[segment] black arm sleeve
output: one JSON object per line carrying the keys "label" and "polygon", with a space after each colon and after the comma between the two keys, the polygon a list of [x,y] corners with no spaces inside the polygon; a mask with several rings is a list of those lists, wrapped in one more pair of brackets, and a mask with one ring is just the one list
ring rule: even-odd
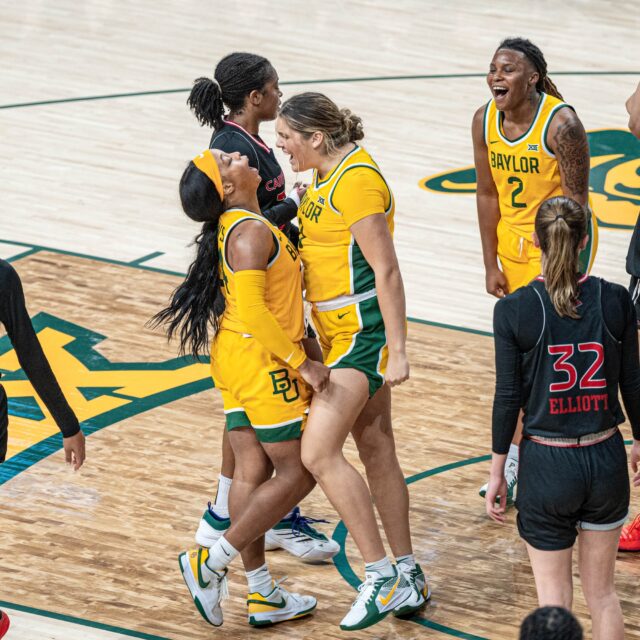
{"label": "black arm sleeve", "polygon": [[273,224],[278,227],[280,227],[291,221],[296,216],[298,208],[294,200],[287,197],[282,201],[270,207],[262,209],[263,215]]}
{"label": "black arm sleeve", "polygon": [[496,376],[496,384],[493,408],[492,427],[492,451],[498,454],[507,454],[516,429],[518,416],[522,405],[521,398],[522,394],[521,373],[521,354],[517,339],[518,309],[516,300],[510,297],[498,301],[494,309],[494,333]]}
{"label": "black arm sleeve", "polygon": [[640,364],[636,312],[630,296],[624,288],[618,287],[624,296],[624,309],[625,323],[621,341],[621,366],[619,383],[622,397],[627,415],[630,422],[634,440],[640,440]]}
{"label": "black arm sleeve", "polygon": [[78,420],[65,398],[51,369],[37,337],[26,309],[23,291],[19,277],[15,270],[6,261],[0,261],[0,320],[5,327],[9,338],[14,348],[20,364],[36,391],[52,415],[64,437],[71,437],[80,431]]}

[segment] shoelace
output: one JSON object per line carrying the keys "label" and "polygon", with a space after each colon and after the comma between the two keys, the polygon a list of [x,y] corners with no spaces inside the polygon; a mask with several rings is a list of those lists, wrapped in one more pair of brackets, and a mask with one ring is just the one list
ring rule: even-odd
{"label": "shoelace", "polygon": [[293,512],[293,515],[291,519],[291,528],[294,535],[308,534],[309,532],[316,533],[310,525],[317,523],[328,523],[328,521],[323,519],[316,519],[307,517],[301,515],[299,507],[296,507]]}
{"label": "shoelace", "polygon": [[228,570],[225,568],[221,576],[218,572],[214,572],[218,575],[219,591],[220,595],[218,600],[221,602],[229,597],[229,593],[227,575]]}
{"label": "shoelace", "polygon": [[[366,576],[365,581],[358,586],[358,590],[359,594],[352,606],[353,607],[359,602],[363,599],[365,599],[365,605],[371,601],[373,596],[375,592],[373,588],[375,584],[375,578],[372,576]],[[371,592],[366,596],[363,592],[371,586]]]}

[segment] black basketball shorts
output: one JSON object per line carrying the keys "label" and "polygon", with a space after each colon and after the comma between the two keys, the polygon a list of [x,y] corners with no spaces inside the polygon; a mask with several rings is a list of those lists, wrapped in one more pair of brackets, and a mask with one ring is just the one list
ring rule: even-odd
{"label": "black basketball shorts", "polygon": [[622,525],[628,517],[630,494],[626,452],[622,436],[619,431],[605,441],[593,445],[574,448],[553,447],[524,439],[520,446],[520,460],[516,506],[518,510],[517,523],[520,536],[534,548],[542,550],[562,550],[573,546],[579,529],[604,531],[614,529]]}

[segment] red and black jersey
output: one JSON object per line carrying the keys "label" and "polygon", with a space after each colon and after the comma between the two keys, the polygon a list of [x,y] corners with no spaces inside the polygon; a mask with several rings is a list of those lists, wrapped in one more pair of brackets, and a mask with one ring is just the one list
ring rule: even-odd
{"label": "red and black jersey", "polygon": [[635,438],[640,439],[640,369],[635,311],[628,292],[622,287],[597,278],[584,276],[579,280],[578,320],[557,315],[542,278],[497,302],[494,313],[494,336],[496,348],[496,388],[493,417],[493,451],[506,454],[514,432],[519,410],[524,408],[524,435],[575,438],[604,430],[625,421],[617,395],[620,389]]}
{"label": "red and black jersey", "polygon": [[248,157],[250,166],[258,170],[261,178],[261,182],[257,191],[258,201],[263,215],[276,226],[280,227],[288,235],[291,227],[290,222],[297,214],[297,204],[291,199],[286,197],[284,173],[274,154],[273,149],[269,148],[259,136],[251,134],[238,124],[226,120],[223,127],[214,132],[209,146],[213,149],[217,149],[230,153],[237,152]]}

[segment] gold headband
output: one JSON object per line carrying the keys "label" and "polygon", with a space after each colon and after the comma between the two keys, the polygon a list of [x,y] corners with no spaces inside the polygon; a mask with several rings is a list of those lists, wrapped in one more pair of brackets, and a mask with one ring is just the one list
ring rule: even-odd
{"label": "gold headband", "polygon": [[207,175],[215,187],[219,195],[221,200],[224,200],[224,194],[221,175],[218,165],[209,148],[193,159],[195,166],[206,175]]}

